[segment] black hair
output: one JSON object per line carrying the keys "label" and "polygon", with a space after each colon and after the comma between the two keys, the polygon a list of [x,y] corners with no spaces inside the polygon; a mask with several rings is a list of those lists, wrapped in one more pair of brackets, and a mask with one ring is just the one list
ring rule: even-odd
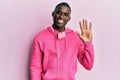
{"label": "black hair", "polygon": [[71,8],[68,3],[64,2],[62,2],[58,4],[55,8],[56,9],[60,6],[65,6],[69,8],[71,13]]}

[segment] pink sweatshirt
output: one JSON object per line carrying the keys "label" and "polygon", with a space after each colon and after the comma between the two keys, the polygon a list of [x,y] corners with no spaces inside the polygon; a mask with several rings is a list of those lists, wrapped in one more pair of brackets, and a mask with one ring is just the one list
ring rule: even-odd
{"label": "pink sweatshirt", "polygon": [[75,78],[74,76],[77,70],[77,59],[83,67],[90,71],[93,66],[94,60],[94,52],[92,42],[83,42],[79,37],[77,33],[72,30],[68,28],[66,28],[64,38],[60,39],[58,38],[58,34],[59,32],[55,30],[53,31],[52,27],[51,26],[46,29],[42,31],[35,37],[32,49],[32,53],[31,57],[30,68],[31,80],[75,80]]}

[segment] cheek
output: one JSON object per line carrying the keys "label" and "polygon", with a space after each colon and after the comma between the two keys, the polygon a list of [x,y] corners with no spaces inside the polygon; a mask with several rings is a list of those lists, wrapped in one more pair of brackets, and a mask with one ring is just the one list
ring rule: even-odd
{"label": "cheek", "polygon": [[70,19],[71,18],[66,18],[66,22],[68,22]]}
{"label": "cheek", "polygon": [[58,14],[55,15],[56,19],[57,18],[61,16]]}
{"label": "cheek", "polygon": [[70,17],[69,16],[67,20],[70,21]]}
{"label": "cheek", "polygon": [[57,15],[55,15],[54,18],[56,20],[60,17]]}

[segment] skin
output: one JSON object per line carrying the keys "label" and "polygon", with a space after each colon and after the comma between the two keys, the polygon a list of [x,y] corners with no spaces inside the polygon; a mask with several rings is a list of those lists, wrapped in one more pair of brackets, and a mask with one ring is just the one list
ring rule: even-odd
{"label": "skin", "polygon": [[[52,14],[53,18],[53,28],[61,32],[65,30],[65,26],[68,22],[69,20],[70,22],[70,14],[71,12],[69,8],[65,6],[60,6],[54,10]],[[59,23],[58,19],[59,20],[62,20],[63,22],[64,23]]]}
{"label": "skin", "polygon": [[[52,14],[53,18],[53,28],[61,32],[65,30],[65,26],[68,22],[69,20],[70,22],[71,15],[70,17],[71,12],[69,8],[66,6],[60,6],[58,7],[54,10]],[[89,26],[87,20],[83,19],[84,20],[79,22],[80,26],[81,34],[78,30],[77,32],[79,36],[83,41],[84,42],[91,42],[92,40],[92,24],[90,21]],[[63,23],[60,22],[61,20],[62,22]]]}
{"label": "skin", "polygon": [[78,30],[77,32],[81,39],[85,42],[91,42],[92,40],[92,23],[90,21],[89,26],[87,20],[83,19],[84,20],[79,22],[81,31],[81,34]]}

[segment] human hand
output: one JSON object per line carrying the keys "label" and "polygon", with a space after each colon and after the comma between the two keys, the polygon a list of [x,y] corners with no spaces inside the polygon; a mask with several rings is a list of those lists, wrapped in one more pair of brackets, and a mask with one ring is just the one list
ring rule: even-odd
{"label": "human hand", "polygon": [[88,28],[88,24],[87,20],[84,20],[84,18],[82,23],[80,20],[79,25],[80,23],[81,34],[78,30],[77,32],[82,40],[85,42],[91,42],[92,40],[92,23],[90,21],[89,26]]}

